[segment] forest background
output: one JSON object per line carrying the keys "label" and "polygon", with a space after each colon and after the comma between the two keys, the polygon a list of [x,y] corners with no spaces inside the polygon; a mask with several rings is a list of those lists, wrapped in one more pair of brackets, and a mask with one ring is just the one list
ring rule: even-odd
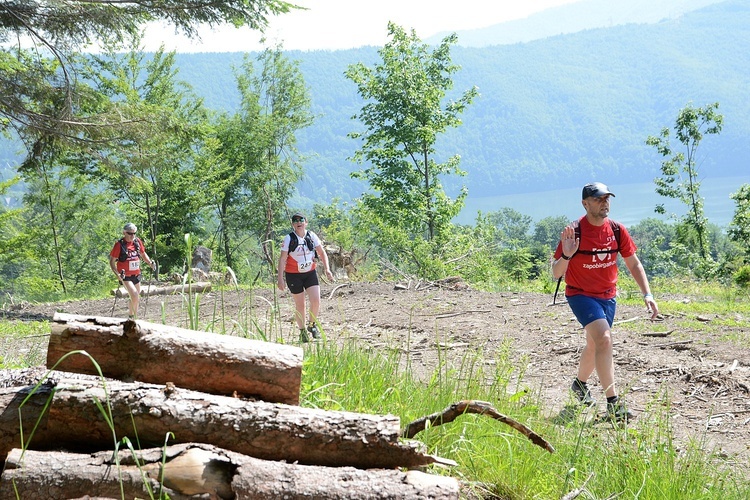
{"label": "forest background", "polygon": [[[2,214],[5,222],[0,288],[8,294],[36,298],[108,287],[105,256],[125,219],[138,222],[164,273],[184,270],[183,234],[215,250],[218,264],[229,265],[242,280],[257,280],[273,267],[273,248],[264,242],[279,240],[287,228],[286,215],[299,207],[310,211],[314,230],[350,251],[403,263],[406,270],[431,277],[457,273],[489,289],[543,275],[548,254],[567,218],[551,216],[537,221],[518,211],[505,208],[479,216],[471,228],[456,227],[453,242],[464,237],[464,244],[450,247],[443,242],[425,250],[404,247],[389,251],[387,237],[361,237],[362,219],[351,209],[368,189],[367,179],[352,177],[358,142],[349,136],[361,126],[354,119],[364,102],[345,74],[350,64],[374,65],[381,58],[377,47],[337,51],[187,54],[145,53],[135,50],[131,54],[111,53],[80,68],[83,79],[111,98],[179,110],[188,128],[153,128],[129,139],[141,148],[152,147],[148,154],[83,160],[80,151],[60,151],[48,159],[46,172],[19,151],[18,140],[7,142],[0,152],[5,203]],[[471,197],[579,186],[595,178],[613,184],[651,181],[660,174],[663,159],[645,139],[672,125],[682,107],[718,102],[725,120],[721,132],[700,144],[700,179],[746,176],[749,158],[750,106],[747,97],[750,9],[743,1],[722,2],[653,24],[631,24],[591,30],[524,43],[483,47],[451,46],[451,61],[459,67],[446,98],[455,99],[474,86],[479,94],[461,115],[461,124],[436,137],[435,161],[444,162],[457,153],[466,176],[440,175],[448,195],[460,199],[463,185]],[[690,239],[679,233],[684,214],[665,214],[632,227],[650,273],[669,276],[689,268],[704,276],[731,278],[747,263],[741,243],[722,227],[711,227],[711,264],[693,266]],[[268,105],[273,81],[289,83],[300,100],[289,104],[295,119],[275,128],[288,134],[283,142],[275,142],[258,129],[241,140],[266,145],[253,151],[229,145],[231,137],[272,112]],[[233,154],[235,160],[271,152],[276,170],[268,178],[239,181],[237,162],[214,168]],[[440,263],[470,254],[475,261],[447,267]],[[479,251],[467,241],[487,242],[489,248]],[[27,150],[40,141],[20,138]],[[163,133],[180,129],[172,142]],[[381,275],[381,266],[363,272]],[[206,136],[202,124],[214,128]]]}

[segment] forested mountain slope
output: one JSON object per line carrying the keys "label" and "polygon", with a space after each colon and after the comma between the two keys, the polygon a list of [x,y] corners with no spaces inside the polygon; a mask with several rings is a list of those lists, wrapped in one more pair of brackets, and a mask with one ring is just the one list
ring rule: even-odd
{"label": "forested mountain slope", "polygon": [[[632,24],[590,30],[523,43],[476,48],[455,46],[452,51],[453,61],[462,67],[455,79],[455,94],[477,85],[482,96],[463,114],[463,125],[444,136],[438,143],[441,159],[459,153],[468,176],[446,182],[452,188],[465,183],[471,197],[538,190],[540,182],[546,188],[576,186],[595,177],[613,183],[650,181],[658,174],[661,158],[645,142],[647,136],[656,134],[665,126],[672,126],[679,110],[691,101],[695,107],[718,101],[725,120],[723,132],[701,143],[699,158],[702,177],[743,175],[750,170],[750,104],[746,87],[750,81],[750,1],[729,0],[653,24]],[[379,58],[375,47],[338,51],[289,52],[291,58],[298,59],[311,93],[316,123],[299,135],[299,148],[307,157],[304,163],[306,177],[301,186],[302,195],[312,201],[327,201],[336,196],[346,200],[357,197],[365,187],[348,176],[359,167],[348,160],[359,144],[346,135],[362,127],[350,118],[363,106],[353,83],[344,77],[345,68],[360,60],[372,66]],[[177,54],[181,77],[214,109],[233,110],[238,100],[232,68],[241,64],[242,53]]]}
{"label": "forested mountain slope", "polygon": [[[747,84],[750,79],[750,2],[734,0],[710,6],[657,24],[625,25],[548,38],[528,43],[477,48],[453,47],[453,60],[462,67],[455,80],[456,94],[476,84],[482,95],[464,114],[464,125],[450,132],[439,143],[441,157],[459,153],[468,176],[460,180],[469,187],[470,197],[525,191],[542,181],[545,186],[574,186],[593,177],[606,177],[611,182],[650,181],[658,172],[660,157],[644,143],[647,137],[674,123],[678,111],[691,101],[697,107],[717,100],[726,119],[723,132],[700,145],[701,168],[705,176],[738,175],[748,171],[750,163],[750,101],[747,97]],[[316,123],[300,135],[300,149],[309,156],[305,164],[307,180],[302,187],[316,201],[338,196],[347,199],[357,196],[363,188],[348,177],[357,166],[347,160],[358,144],[345,136],[360,125],[351,119],[362,104],[352,83],[342,76],[348,65],[360,61],[371,64],[378,60],[376,47],[341,51],[290,52],[292,57],[299,60],[312,94]],[[242,53],[179,55],[181,76],[193,85],[209,106],[231,110],[236,100],[231,67],[240,63]]]}

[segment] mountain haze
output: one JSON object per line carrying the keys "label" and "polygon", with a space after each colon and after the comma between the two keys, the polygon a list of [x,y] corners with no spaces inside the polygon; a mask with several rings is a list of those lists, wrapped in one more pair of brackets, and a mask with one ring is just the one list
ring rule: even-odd
{"label": "mountain haze", "polygon": [[[440,161],[460,153],[462,168],[468,176],[443,180],[450,192],[455,193],[462,184],[469,188],[469,198],[575,187],[595,178],[610,183],[651,182],[658,174],[662,158],[644,140],[673,125],[678,112],[689,103],[699,107],[717,101],[725,118],[722,134],[708,137],[700,146],[698,159],[701,177],[750,176],[750,101],[747,90],[750,79],[750,3],[746,0],[709,1],[685,0],[681,5],[708,3],[712,5],[649,24],[625,24],[548,37],[524,43],[475,47],[453,46],[452,60],[463,68],[455,75],[454,96],[476,85],[482,95],[462,114],[463,125],[439,138],[437,157]],[[304,155],[305,180],[300,184],[301,203],[328,202],[335,197],[347,201],[358,197],[367,186],[350,178],[351,172],[361,167],[348,160],[360,144],[346,135],[363,127],[352,118],[363,106],[354,84],[343,76],[348,66],[360,61],[372,67],[380,59],[374,46],[356,49],[331,51],[288,51],[289,58],[298,60],[311,94],[315,124],[300,133],[298,147]],[[243,53],[177,53],[178,73],[212,109],[232,111],[240,104],[232,68],[241,66]],[[588,0],[566,6],[571,9],[603,4],[602,0]],[[621,3],[645,9],[642,0]],[[653,5],[667,5],[667,0],[652,0]],[[494,27],[502,33],[505,24]]]}
{"label": "mountain haze", "polygon": [[[452,130],[438,141],[440,158],[459,153],[468,176],[446,182],[452,188],[465,183],[471,197],[538,190],[540,183],[549,188],[577,186],[595,177],[612,182],[649,182],[658,174],[661,158],[644,142],[648,136],[658,134],[664,126],[672,127],[679,110],[689,103],[699,107],[718,100],[726,121],[721,135],[708,137],[698,149],[702,177],[744,175],[750,171],[750,104],[746,91],[750,75],[750,2],[730,0],[654,24],[632,24],[591,30],[520,44],[479,48],[453,47],[453,60],[463,68],[455,77],[456,95],[476,84],[482,95],[463,115],[463,126]],[[308,178],[301,190],[315,200],[357,197],[364,187],[349,179],[349,173],[358,167],[347,160],[359,144],[345,136],[361,126],[350,118],[363,106],[352,83],[342,76],[347,66],[359,60],[371,65],[379,59],[375,47],[343,51],[290,52],[290,56],[298,60],[312,93],[315,114],[319,116],[314,126],[300,133],[300,149],[311,157],[305,163]]]}
{"label": "mountain haze", "polygon": [[[455,31],[459,38],[459,45],[466,47],[485,47],[491,45],[526,42],[563,34],[570,34],[589,29],[604,28],[633,23],[647,24],[678,18],[688,12],[713,4],[719,3],[723,0],[584,0],[573,3],[547,9],[524,18],[506,22],[479,29]],[[436,44],[449,33],[443,32],[425,39],[426,43]]]}

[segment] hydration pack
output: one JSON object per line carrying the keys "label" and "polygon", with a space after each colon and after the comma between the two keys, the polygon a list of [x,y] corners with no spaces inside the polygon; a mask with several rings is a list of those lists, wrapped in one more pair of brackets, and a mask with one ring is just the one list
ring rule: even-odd
{"label": "hydration pack", "polygon": [[[616,249],[594,251],[588,250],[581,250],[580,248],[570,256],[570,260],[574,256],[579,253],[586,255],[592,255],[604,253],[610,254],[613,253],[618,253],[620,249],[620,224],[613,220],[609,219],[609,223],[615,237],[616,245]],[[556,298],[558,294],[563,275],[558,279],[554,295],[552,305],[556,305]],[[579,242],[579,246],[581,239],[581,229],[579,223],[575,228],[575,237]]]}
{"label": "hydration pack", "polygon": [[[128,260],[127,244],[123,238],[119,239],[120,247],[120,254],[117,261],[124,262]],[[134,240],[134,244],[136,252],[140,259],[141,251],[139,238],[135,237]]]}
{"label": "hydration pack", "polygon": [[[289,232],[290,240],[288,252],[290,254],[299,246],[298,237],[295,232]],[[309,250],[315,252],[315,258],[318,257],[311,237],[309,231],[306,231],[304,238],[305,244]]]}

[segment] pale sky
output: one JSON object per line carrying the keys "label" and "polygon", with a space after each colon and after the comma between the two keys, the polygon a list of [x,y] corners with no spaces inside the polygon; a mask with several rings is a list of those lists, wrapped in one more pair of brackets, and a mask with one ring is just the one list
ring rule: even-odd
{"label": "pale sky", "polygon": [[[269,46],[281,41],[285,50],[347,49],[369,45],[382,46],[387,42],[387,22],[392,21],[408,30],[413,29],[422,40],[441,32],[481,28],[507,21],[524,18],[534,13],[552,7],[576,2],[581,0],[348,0],[290,0],[291,3],[310,9],[306,11],[295,11],[271,19],[266,35]],[[147,50],[156,50],[163,41],[167,51],[190,52],[235,52],[256,51],[262,49],[259,33],[245,28],[239,29],[224,27],[216,31],[206,29],[202,36],[202,42],[192,42],[173,35],[173,28],[153,28],[148,30],[144,42]]]}

